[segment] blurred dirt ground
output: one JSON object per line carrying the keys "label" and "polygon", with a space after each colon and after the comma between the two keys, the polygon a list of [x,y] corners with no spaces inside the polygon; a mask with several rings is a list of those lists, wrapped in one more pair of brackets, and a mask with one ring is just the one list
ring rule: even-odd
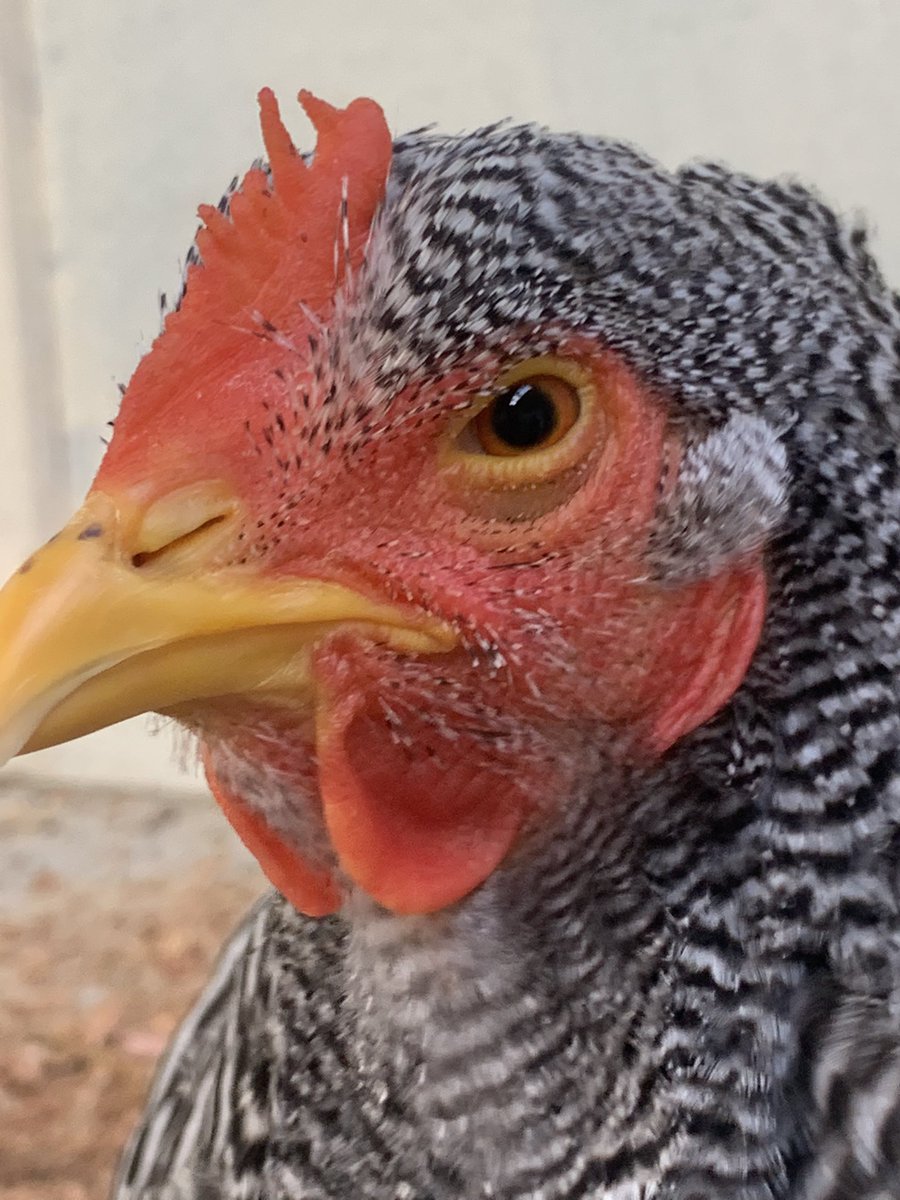
{"label": "blurred dirt ground", "polygon": [[35,785],[5,774],[0,779],[0,1200],[104,1200],[118,1152],[138,1116],[155,1062],[178,1021],[200,989],[223,941],[264,885],[257,867],[238,843],[211,801],[201,796],[139,794]]}

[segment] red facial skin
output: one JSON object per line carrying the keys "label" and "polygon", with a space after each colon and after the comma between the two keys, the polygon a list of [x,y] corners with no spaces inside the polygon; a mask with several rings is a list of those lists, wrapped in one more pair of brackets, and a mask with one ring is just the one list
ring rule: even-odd
{"label": "red facial skin", "polygon": [[[207,740],[206,766],[217,800],[272,880],[299,908],[315,916],[336,909],[348,879],[395,912],[426,912],[447,906],[480,885],[515,847],[521,831],[536,819],[548,820],[594,761],[592,748],[602,738],[626,756],[655,757],[713,715],[739,686],[758,640],[766,602],[762,564],[744,560],[705,581],[668,587],[649,577],[646,554],[665,466],[677,465],[680,449],[663,409],[620,361],[589,338],[562,338],[555,352],[588,372],[598,396],[585,451],[538,504],[528,488],[522,490],[522,520],[509,519],[509,489],[492,512],[498,494],[447,465],[445,453],[461,400],[471,393],[464,375],[425,380],[412,392],[391,397],[379,423],[391,430],[362,442],[347,430],[309,438],[325,400],[303,353],[312,313],[328,326],[335,283],[324,284],[336,231],[319,214],[336,212],[342,178],[349,177],[351,266],[357,270],[389,162],[389,142],[372,106],[341,114],[319,107],[320,143],[312,170],[302,169],[265,97],[264,130],[279,193],[300,206],[270,214],[273,239],[316,222],[330,254],[307,266],[270,252],[265,269],[240,280],[226,312],[215,272],[233,283],[243,258],[237,248],[191,273],[185,304],[135,374],[95,487],[150,501],[201,479],[224,479],[241,500],[247,519],[229,558],[267,576],[328,579],[445,619],[460,632],[460,650],[416,660],[342,632],[325,641],[314,656],[319,698],[315,734],[280,717],[278,743],[256,734],[267,722],[254,707],[208,725],[202,711],[190,716]],[[297,805],[313,805],[328,833],[333,861],[314,861],[218,777],[216,748],[226,741],[244,758],[296,782]],[[266,217],[251,201],[232,203],[236,225]],[[487,382],[512,365],[500,354],[478,367]],[[231,236],[222,219],[206,214],[223,245]],[[305,200],[302,171],[319,176]],[[364,396],[339,396],[336,403],[349,408]],[[429,411],[407,419],[425,396]],[[259,200],[259,178],[248,189]]]}

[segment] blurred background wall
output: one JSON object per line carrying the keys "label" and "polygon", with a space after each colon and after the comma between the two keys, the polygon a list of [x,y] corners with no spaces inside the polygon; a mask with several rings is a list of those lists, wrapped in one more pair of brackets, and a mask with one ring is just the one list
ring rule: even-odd
{"label": "blurred background wall", "polygon": [[[791,173],[814,183],[842,212],[865,211],[876,230],[875,247],[888,277],[900,284],[900,0],[397,0],[0,0],[0,573],[7,574],[35,541],[49,535],[82,495],[99,460],[105,423],[115,414],[117,392],[159,328],[159,292],[176,290],[199,200],[216,200],[231,177],[261,151],[254,97],[262,83],[275,86],[299,143],[309,142],[302,113],[289,102],[301,85],[340,105],[360,93],[380,100],[395,131],[431,122],[453,131],[504,116],[634,140],[670,166],[692,157],[718,158],[755,175]],[[170,736],[150,738],[143,720],[25,760],[23,769],[40,776],[123,783],[151,781],[197,786],[174,765]]]}

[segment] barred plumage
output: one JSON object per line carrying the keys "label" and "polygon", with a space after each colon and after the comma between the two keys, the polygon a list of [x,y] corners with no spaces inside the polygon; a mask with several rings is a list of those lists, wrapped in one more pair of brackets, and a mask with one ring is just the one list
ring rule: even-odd
{"label": "barred plumage", "polygon": [[[544,1200],[874,1200],[900,1196],[900,791],[897,671],[900,654],[900,490],[896,446],[900,423],[900,308],[871,261],[863,236],[796,183],[762,183],[704,164],[669,175],[630,148],[599,140],[504,125],[458,138],[422,133],[401,139],[363,270],[320,353],[319,381],[339,379],[348,396],[363,376],[372,385],[349,423],[389,437],[389,398],[438,375],[464,368],[474,383],[494,350],[540,354],[573,330],[610,346],[662,397],[694,453],[672,505],[661,505],[653,563],[663,580],[701,575],[732,554],[764,544],[771,596],[764,635],[744,683],[727,707],[650,768],[615,767],[598,751],[592,776],[522,858],[508,862],[471,896],[436,916],[392,917],[354,891],[339,915],[311,922],[274,895],[248,918],[169,1055],[122,1167],[115,1200],[334,1200],[340,1198]],[[270,549],[280,512],[255,535]]]}

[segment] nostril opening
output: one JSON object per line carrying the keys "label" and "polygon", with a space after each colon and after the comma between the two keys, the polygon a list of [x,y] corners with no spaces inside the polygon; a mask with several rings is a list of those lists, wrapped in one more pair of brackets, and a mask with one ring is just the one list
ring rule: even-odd
{"label": "nostril opening", "polygon": [[207,533],[224,522],[229,514],[223,513],[211,518],[186,533],[175,538],[154,550],[138,552],[131,557],[132,566],[139,569],[156,563],[175,553],[192,548],[194,543],[203,541]]}

